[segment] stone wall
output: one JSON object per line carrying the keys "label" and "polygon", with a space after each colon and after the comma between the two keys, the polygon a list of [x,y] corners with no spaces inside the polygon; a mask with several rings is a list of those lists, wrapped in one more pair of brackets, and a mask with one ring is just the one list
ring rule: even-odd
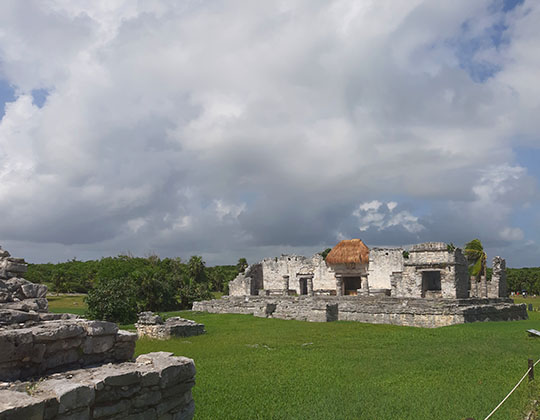
{"label": "stone wall", "polygon": [[249,266],[244,273],[239,273],[236,278],[229,283],[229,295],[234,296],[257,295],[259,290],[263,288],[263,280],[262,263],[257,263]]}
{"label": "stone wall", "polygon": [[205,332],[204,325],[191,320],[178,317],[172,317],[163,322],[162,318],[158,315],[155,315],[151,312],[143,312],[139,314],[138,322],[135,325],[138,337],[148,337],[154,339],[168,339],[172,337],[186,337],[204,334]]}
{"label": "stone wall", "polygon": [[487,291],[488,297],[507,297],[508,293],[507,287],[506,270],[506,260],[498,256],[497,256],[493,258],[492,265],[492,276],[491,281],[487,282]]}
{"label": "stone wall", "polygon": [[280,257],[264,259],[261,263],[264,284],[263,285],[265,290],[278,290],[282,289],[284,275],[289,275],[289,289],[299,294],[301,293],[299,274],[313,273],[313,287],[314,291],[336,289],[336,282],[334,274],[326,264],[322,256],[317,254],[311,257],[306,257],[294,255],[283,255]]}
{"label": "stone wall", "polygon": [[225,297],[215,300],[194,303],[193,310],[214,313],[229,313],[250,314],[263,317],[319,322],[325,322],[337,320],[390,324],[432,328],[468,322],[485,321],[503,321],[527,319],[526,305],[514,305],[510,299],[410,299],[392,298],[379,296],[375,297],[324,297],[320,296],[312,297],[303,296],[293,297],[260,297]]}
{"label": "stone wall", "polygon": [[375,289],[391,289],[390,276],[392,272],[399,272],[403,271],[403,248],[370,248],[369,260],[368,277],[369,287]]}
{"label": "stone wall", "polygon": [[[409,258],[404,260],[404,266],[400,282],[397,282],[397,277],[395,287],[393,291],[397,297],[404,297],[421,298],[425,297],[450,299],[455,298],[465,298],[469,297],[469,279],[467,269],[467,262],[460,249],[449,250],[446,243],[438,242],[431,242],[414,245],[409,252]],[[426,291],[423,277],[425,273],[439,273],[440,279],[440,291]]]}
{"label": "stone wall", "polygon": [[173,357],[172,353],[158,352],[139,356],[134,363],[124,363],[71,371],[67,373],[55,374],[41,381],[0,385],[0,420],[27,419],[63,420],[68,419],[104,419],[146,420],[159,419],[178,420],[191,419],[194,414],[194,403],[191,392],[194,383],[195,369],[193,360],[182,357]]}
{"label": "stone wall", "polygon": [[128,363],[133,357],[137,334],[120,330],[116,324],[110,322],[85,320],[71,314],[53,314],[47,312],[46,286],[33,284],[19,277],[27,269],[23,259],[12,259],[8,253],[0,249],[0,381],[9,381],[0,384],[0,420],[17,419],[78,420],[91,419],[191,419],[195,410],[191,392],[195,372],[192,360],[161,353],[140,356],[135,363]]}
{"label": "stone wall", "polygon": [[0,247],[0,309],[6,311],[11,310],[29,312],[29,311],[42,312],[47,312],[48,308],[48,304],[46,299],[47,287],[43,285],[32,283],[20,277],[27,271],[27,265],[23,258],[17,258],[11,257],[8,251],[4,250]]}
{"label": "stone wall", "polygon": [[119,330],[116,324],[103,321],[91,321],[83,319],[69,319],[63,320],[44,321],[30,327],[0,329],[0,380],[18,380],[70,368],[74,368],[101,363],[124,361],[131,359],[134,353],[135,343],[137,337],[135,333]]}
{"label": "stone wall", "polygon": [[0,245],[0,279],[7,279],[22,276],[27,270],[27,265],[23,258],[16,258],[12,257],[8,251],[2,249]]}

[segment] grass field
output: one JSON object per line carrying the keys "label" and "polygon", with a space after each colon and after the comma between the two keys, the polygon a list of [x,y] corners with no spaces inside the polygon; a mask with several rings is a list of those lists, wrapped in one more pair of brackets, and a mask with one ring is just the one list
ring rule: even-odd
{"label": "grass field", "polygon": [[[540,359],[540,339],[528,337],[525,330],[529,328],[540,329],[540,312],[531,312],[529,321],[467,324],[435,329],[424,329],[348,322],[314,323],[257,318],[245,315],[223,315],[180,312],[166,315],[181,315],[206,324],[207,335],[163,341],[139,339],[136,350],[137,354],[153,351],[167,351],[193,358],[197,367],[197,384],[193,390],[197,408],[196,419],[430,419],[461,419],[469,417],[481,420],[495,407],[527,370],[527,358]],[[538,397],[538,385],[525,381],[491,419],[521,419],[531,400]],[[529,303],[540,305],[540,298]]]}
{"label": "grass field", "polygon": [[84,295],[74,295],[66,294],[54,295],[50,294],[46,297],[49,303],[49,311],[57,313],[72,313],[80,315],[84,315],[87,307],[84,301]]}

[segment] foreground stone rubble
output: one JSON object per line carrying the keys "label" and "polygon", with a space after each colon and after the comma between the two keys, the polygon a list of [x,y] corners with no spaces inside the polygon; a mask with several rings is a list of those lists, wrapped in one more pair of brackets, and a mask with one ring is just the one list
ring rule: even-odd
{"label": "foreground stone rubble", "polygon": [[21,277],[27,269],[23,259],[12,258],[7,251],[0,249],[0,420],[18,419],[191,419],[194,414],[194,405],[191,390],[194,384],[195,368],[193,360],[182,357],[175,357],[170,353],[159,352],[140,356],[132,363],[137,334],[119,329],[117,325],[111,322],[86,320],[70,314],[53,314],[47,312],[46,286],[29,282]]}

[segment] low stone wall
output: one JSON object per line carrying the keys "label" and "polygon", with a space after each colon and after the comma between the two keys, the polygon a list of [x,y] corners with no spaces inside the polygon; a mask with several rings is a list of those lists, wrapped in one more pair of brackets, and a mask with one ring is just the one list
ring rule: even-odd
{"label": "low stone wall", "polygon": [[191,320],[178,317],[173,317],[169,318],[164,322],[159,315],[155,315],[151,312],[144,312],[139,315],[139,319],[135,326],[137,329],[137,335],[141,337],[145,336],[154,339],[168,339],[172,337],[186,337],[204,334],[205,332],[204,325]]}
{"label": "low stone wall", "polygon": [[509,299],[504,298],[496,299],[417,299],[393,298],[381,296],[363,297],[303,297],[234,297],[228,296],[221,299],[194,303],[193,310],[214,313],[231,313],[252,314],[256,316],[319,322],[325,322],[337,320],[422,327],[431,328],[478,321],[505,321],[527,319],[526,304],[516,305]]}
{"label": "low stone wall", "polygon": [[74,368],[101,363],[123,361],[130,360],[133,356],[137,334],[120,330],[116,324],[103,321],[91,321],[83,319],[62,319],[60,320],[42,321],[31,327],[14,327],[0,329],[0,380],[16,380],[29,378],[34,376],[69,368]]}
{"label": "low stone wall", "polygon": [[157,419],[178,420],[191,419],[194,414],[194,402],[190,391],[194,384],[195,368],[193,360],[183,357],[173,357],[172,353],[158,352],[139,356],[134,363],[124,363],[77,370],[56,374],[36,382],[16,383],[0,386],[0,420],[31,419],[58,420],[63,419],[99,419],[150,420]]}

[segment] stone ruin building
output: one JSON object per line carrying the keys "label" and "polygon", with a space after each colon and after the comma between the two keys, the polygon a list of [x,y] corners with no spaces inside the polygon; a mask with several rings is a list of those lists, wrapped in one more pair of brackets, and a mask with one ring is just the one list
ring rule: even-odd
{"label": "stone ruin building", "polygon": [[244,313],[258,316],[315,321],[349,320],[373,323],[383,323],[424,327],[435,327],[475,321],[528,319],[525,305],[515,305],[507,296],[505,260],[497,256],[493,259],[493,278],[488,282],[484,277],[479,281],[469,278],[467,261],[461,250],[440,242],[432,242],[415,245],[406,254],[402,248],[374,248],[370,250],[360,239],[343,240],[334,247],[324,260],[319,254],[309,258],[292,255],[284,255],[278,258],[266,259],[250,266],[229,284],[229,296],[214,300],[194,303],[193,310],[220,313]]}
{"label": "stone ruin building", "polygon": [[178,317],[173,317],[169,318],[164,321],[160,316],[149,311],[147,312],[143,312],[138,315],[138,320],[135,325],[138,337],[146,337],[154,339],[166,340],[172,337],[187,337],[204,334],[205,332],[204,325],[191,320]]}
{"label": "stone ruin building", "polygon": [[149,353],[133,359],[137,334],[119,329],[117,325],[111,322],[87,320],[74,315],[49,313],[46,297],[47,289],[44,285],[32,283],[22,278],[27,266],[23,259],[11,257],[8,252],[0,248],[0,420],[28,419],[32,420],[137,419],[192,419],[194,414],[194,402],[190,391],[194,384],[195,370],[193,360],[164,352]]}

